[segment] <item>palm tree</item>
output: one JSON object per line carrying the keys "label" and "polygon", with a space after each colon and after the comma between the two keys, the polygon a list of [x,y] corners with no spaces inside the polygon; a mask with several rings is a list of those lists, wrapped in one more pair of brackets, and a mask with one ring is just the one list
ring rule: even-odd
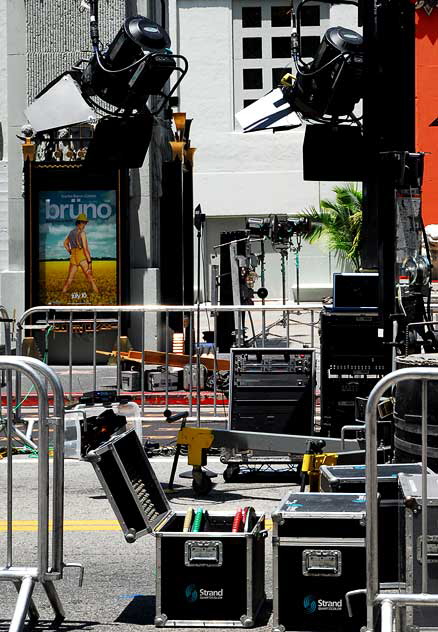
{"label": "palm tree", "polygon": [[339,260],[349,262],[357,273],[360,268],[360,254],[359,247],[362,219],[362,205],[363,197],[362,192],[355,184],[349,183],[344,185],[332,187],[337,199],[333,200],[325,199],[320,201],[320,207],[319,211],[313,205],[298,215],[311,221],[312,228],[306,238],[310,244],[321,238],[326,238],[329,250],[333,251]]}

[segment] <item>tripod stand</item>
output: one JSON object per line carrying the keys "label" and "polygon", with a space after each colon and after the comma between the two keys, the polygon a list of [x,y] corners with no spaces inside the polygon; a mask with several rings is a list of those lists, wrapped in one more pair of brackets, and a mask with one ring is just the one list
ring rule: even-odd
{"label": "tripod stand", "polygon": [[[296,281],[296,303],[300,304],[300,285],[299,262],[299,255],[302,245],[302,240],[301,235],[296,235],[296,240],[294,244],[293,235],[289,239],[277,243],[273,243],[274,248],[280,253],[280,265],[282,285],[282,304],[285,305],[287,301],[287,292],[286,288],[287,278],[287,262],[290,249],[295,255]],[[287,330],[287,340],[289,340],[289,336],[290,316],[285,312],[283,312],[282,318],[272,323],[266,327],[263,317],[263,332],[254,336],[247,342],[250,344],[265,336],[275,328],[281,326]]]}

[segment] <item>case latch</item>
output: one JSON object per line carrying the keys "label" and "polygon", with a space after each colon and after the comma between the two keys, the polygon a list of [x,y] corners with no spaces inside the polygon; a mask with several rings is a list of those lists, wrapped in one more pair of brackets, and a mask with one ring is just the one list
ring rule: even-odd
{"label": "case latch", "polygon": [[[428,535],[427,538],[427,558],[428,562],[438,563],[438,536]],[[419,535],[417,543],[417,558],[418,562],[422,563],[423,559],[423,537]]]}
{"label": "case latch", "polygon": [[305,549],[302,553],[302,567],[303,575],[308,576],[326,576],[339,577],[342,573],[342,555],[340,550]]}
{"label": "case latch", "polygon": [[222,566],[223,560],[223,543],[220,541],[215,541],[203,540],[199,541],[195,540],[187,540],[185,543],[185,566]]}

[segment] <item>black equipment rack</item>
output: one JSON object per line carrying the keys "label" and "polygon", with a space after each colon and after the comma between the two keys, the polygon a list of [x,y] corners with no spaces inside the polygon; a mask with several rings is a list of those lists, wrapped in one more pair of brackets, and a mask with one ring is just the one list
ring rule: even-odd
{"label": "black equipment rack", "polygon": [[[314,431],[315,353],[315,349],[301,348],[231,348],[230,353],[230,385],[228,430],[245,431],[274,434],[312,436]],[[232,448],[222,451],[221,461],[229,465],[224,472],[224,479],[229,482],[237,475],[242,465],[254,471],[273,466],[285,466],[291,469],[302,462],[302,454],[270,454],[263,451],[238,452]]]}

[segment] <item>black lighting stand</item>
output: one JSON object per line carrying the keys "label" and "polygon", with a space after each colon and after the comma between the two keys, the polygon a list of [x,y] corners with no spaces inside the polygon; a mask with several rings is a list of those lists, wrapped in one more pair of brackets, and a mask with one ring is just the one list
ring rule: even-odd
{"label": "black lighting stand", "polygon": [[[200,384],[201,366],[201,350],[200,346],[201,332],[200,318],[201,292],[201,247],[206,216],[202,213],[201,206],[199,205],[195,208],[194,225],[197,231],[197,302],[196,300],[197,314],[196,341],[197,341],[196,350],[197,377],[196,384],[197,426],[200,427],[201,405],[201,388]],[[205,467],[201,467],[201,472],[195,473],[199,478],[197,484],[199,489],[207,491],[211,486],[205,479],[209,479],[217,477],[217,473],[214,472]],[[179,474],[180,478],[194,479],[194,475],[193,470],[189,470]],[[192,392],[189,396],[192,397]]]}
{"label": "black lighting stand", "polygon": [[302,246],[302,237],[300,234],[296,234],[296,244],[293,243],[293,236],[291,239],[291,249],[295,256],[296,282],[296,303],[300,305],[300,261],[299,257]]}

